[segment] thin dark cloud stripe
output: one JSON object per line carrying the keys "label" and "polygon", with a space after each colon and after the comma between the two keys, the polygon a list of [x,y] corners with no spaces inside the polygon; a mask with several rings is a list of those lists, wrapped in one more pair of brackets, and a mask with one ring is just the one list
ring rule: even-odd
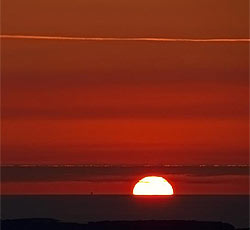
{"label": "thin dark cloud stripe", "polygon": [[250,38],[204,38],[206,39],[194,38],[165,38],[143,37],[82,37],[60,36],[52,36],[30,35],[0,35],[0,38],[5,39],[21,39],[42,40],[48,40],[69,41],[118,41],[145,42],[250,42]]}
{"label": "thin dark cloud stripe", "polygon": [[225,177],[239,176],[248,177],[249,169],[249,165],[219,166],[210,165],[186,166],[177,165],[159,166],[148,166],[144,165],[138,166],[100,165],[32,165],[7,165],[5,166],[1,166],[2,178],[2,182],[28,182],[51,181],[83,181],[87,182],[110,181],[115,181],[119,182],[124,181],[133,181],[148,175],[156,175],[167,176],[167,178],[171,178],[182,179],[179,177],[188,177],[199,181],[203,178],[218,177]]}

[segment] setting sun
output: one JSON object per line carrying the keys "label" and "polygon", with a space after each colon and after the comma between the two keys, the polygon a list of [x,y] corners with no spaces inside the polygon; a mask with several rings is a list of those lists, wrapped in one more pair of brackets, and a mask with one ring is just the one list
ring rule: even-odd
{"label": "setting sun", "polygon": [[138,182],[137,183],[134,187],[133,191],[133,195],[172,195],[174,194],[173,189],[171,185],[167,180],[162,177],[154,176],[147,176],[149,177],[145,177]]}

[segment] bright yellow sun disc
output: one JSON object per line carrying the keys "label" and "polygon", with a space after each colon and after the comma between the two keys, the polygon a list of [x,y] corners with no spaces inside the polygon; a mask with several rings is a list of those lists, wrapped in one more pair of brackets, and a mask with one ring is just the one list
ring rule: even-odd
{"label": "bright yellow sun disc", "polygon": [[171,185],[167,180],[162,177],[154,176],[149,176],[142,179],[134,186],[133,193],[135,195],[173,195],[173,189]]}

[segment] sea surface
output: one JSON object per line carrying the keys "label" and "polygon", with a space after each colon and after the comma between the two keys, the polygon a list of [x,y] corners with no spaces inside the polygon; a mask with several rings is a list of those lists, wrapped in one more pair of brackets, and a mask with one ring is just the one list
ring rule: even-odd
{"label": "sea surface", "polygon": [[91,221],[114,220],[192,220],[215,221],[220,221],[230,223],[237,227],[249,227],[249,195],[179,195],[163,197],[149,196],[113,195],[20,195],[18,196],[12,195],[10,196],[2,196],[1,201],[2,208],[1,213],[2,219],[33,218],[51,218],[66,221],[84,223]]}

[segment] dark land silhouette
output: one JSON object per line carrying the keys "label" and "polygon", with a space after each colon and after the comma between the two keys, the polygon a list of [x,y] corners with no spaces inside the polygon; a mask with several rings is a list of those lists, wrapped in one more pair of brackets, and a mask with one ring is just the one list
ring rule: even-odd
{"label": "dark land silhouette", "polygon": [[[143,220],[134,221],[112,221],[90,222],[84,224],[64,222],[59,221],[54,219],[35,218],[33,219],[24,219],[2,220],[1,223],[1,229],[4,230],[164,230],[226,230],[237,230],[233,225],[227,223],[217,222],[191,221],[177,220],[148,220],[142,221]],[[247,228],[243,229],[237,229],[240,230],[246,230]]]}

